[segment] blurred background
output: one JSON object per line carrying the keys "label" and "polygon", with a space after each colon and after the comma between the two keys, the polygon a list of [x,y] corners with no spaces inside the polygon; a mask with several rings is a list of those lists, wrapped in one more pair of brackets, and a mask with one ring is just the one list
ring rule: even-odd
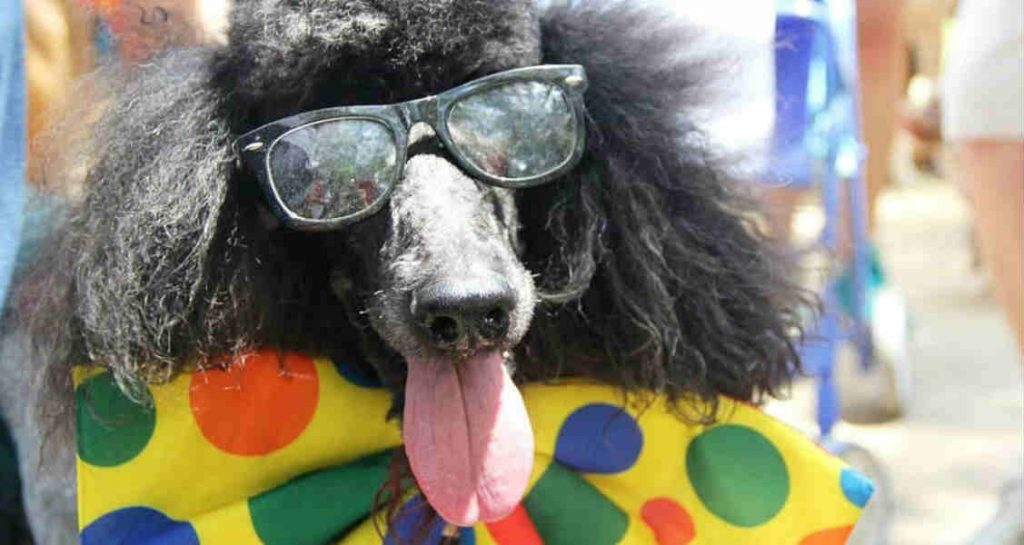
{"label": "blurred background", "polygon": [[[803,263],[807,285],[823,298],[822,319],[810,326],[804,352],[810,376],[796,380],[787,398],[770,403],[768,409],[869,473],[879,486],[856,543],[1024,545],[1024,359],[1024,271],[1024,0],[646,0],[703,29],[703,38],[679,54],[714,58],[720,71],[703,116],[708,140],[765,204],[764,226]],[[31,240],[33,221],[46,221],[21,209],[25,193],[75,193],[74,180],[43,187],[46,126],[67,111],[89,112],[78,78],[104,62],[139,63],[167,47],[225,42],[228,0],[0,0],[0,297],[21,237]],[[13,543],[19,528],[12,448],[0,432],[0,543]]]}

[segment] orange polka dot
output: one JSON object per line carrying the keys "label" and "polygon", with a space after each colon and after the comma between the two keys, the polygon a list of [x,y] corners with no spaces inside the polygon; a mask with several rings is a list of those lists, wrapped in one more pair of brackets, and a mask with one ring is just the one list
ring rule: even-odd
{"label": "orange polka dot", "polygon": [[193,417],[206,439],[223,451],[241,456],[255,456],[268,454],[287,446],[303,432],[312,419],[318,403],[318,379],[313,359],[307,356],[292,354],[283,355],[273,349],[240,356],[224,368],[210,369],[194,373],[191,378],[190,391],[190,403]]}
{"label": "orange polka dot", "polygon": [[654,532],[658,545],[685,545],[691,542],[696,536],[696,529],[692,518],[680,504],[670,498],[656,498],[646,502],[642,507],[641,514],[642,518]]}
{"label": "orange polka dot", "polygon": [[853,530],[853,525],[847,527],[835,528],[814,533],[806,537],[800,541],[799,545],[844,545],[847,541]]}
{"label": "orange polka dot", "polygon": [[519,504],[511,514],[503,519],[485,524],[495,542],[499,545],[543,545],[543,541],[523,505]]}

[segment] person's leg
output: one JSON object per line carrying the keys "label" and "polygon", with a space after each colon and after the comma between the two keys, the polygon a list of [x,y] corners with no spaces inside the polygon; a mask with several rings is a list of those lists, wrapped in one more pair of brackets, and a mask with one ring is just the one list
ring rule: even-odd
{"label": "person's leg", "polygon": [[875,225],[875,204],[879,195],[889,182],[890,158],[897,113],[906,78],[906,55],[903,36],[903,0],[858,0],[858,50],[859,55],[862,120],[864,139],[868,149],[866,169],[866,179],[868,194],[868,221],[871,228]]}
{"label": "person's leg", "polygon": [[914,61],[914,73],[936,80],[940,75],[943,50],[943,28],[944,22],[949,13],[949,8],[944,1],[932,0],[905,0],[907,3],[904,18],[904,33]]}
{"label": "person's leg", "polygon": [[1024,351],[1024,140],[1011,141],[967,141],[959,144],[958,157],[959,176],[972,205],[978,240],[983,260],[991,274],[996,298],[1004,310],[1020,348]]}
{"label": "person's leg", "polygon": [[72,96],[72,81],[95,67],[92,33],[95,21],[89,16],[89,11],[81,5],[60,0],[35,0],[24,3],[26,50],[25,54],[27,97],[28,179],[33,182],[42,179],[42,137],[49,123],[58,118]]}
{"label": "person's leg", "polygon": [[913,138],[910,142],[913,162],[919,170],[935,174],[939,173],[942,148],[941,141],[941,114],[937,84],[941,69],[943,49],[944,22],[949,12],[946,2],[934,0],[906,0],[905,27],[906,41],[911,54],[911,77],[901,114],[901,124]]}

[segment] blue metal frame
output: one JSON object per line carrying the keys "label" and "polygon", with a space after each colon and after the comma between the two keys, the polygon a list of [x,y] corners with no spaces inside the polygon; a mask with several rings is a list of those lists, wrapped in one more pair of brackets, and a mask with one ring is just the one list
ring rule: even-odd
{"label": "blue metal frame", "polygon": [[817,421],[822,437],[827,439],[840,416],[839,397],[833,374],[838,348],[848,340],[857,347],[862,365],[867,366],[874,360],[867,301],[867,290],[871,261],[867,229],[867,196],[862,167],[867,153],[861,137],[857,63],[856,12],[854,0],[777,0],[776,47],[777,101],[773,159],[768,175],[771,180],[798,187],[808,186],[820,180],[822,204],[826,220],[818,245],[833,257],[841,252],[841,222],[849,221],[853,291],[852,312],[842,311],[835,274],[827,283],[823,294],[823,315],[801,351],[808,370],[818,379]]}

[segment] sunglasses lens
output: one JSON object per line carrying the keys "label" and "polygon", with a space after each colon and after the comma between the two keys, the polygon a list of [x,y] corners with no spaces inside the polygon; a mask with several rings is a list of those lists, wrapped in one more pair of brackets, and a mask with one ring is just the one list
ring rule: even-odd
{"label": "sunglasses lens", "polygon": [[447,128],[458,151],[477,167],[491,175],[512,180],[529,178],[549,173],[564,165],[572,156],[579,137],[573,109],[559,86],[535,81],[512,82],[471,95],[455,103],[450,110],[447,122]]}
{"label": "sunglasses lens", "polygon": [[357,118],[324,121],[295,129],[280,138],[270,150],[270,171],[274,187],[286,209],[294,215],[310,220],[331,220],[353,215],[371,207],[383,197],[396,178],[397,150],[393,134],[386,125],[374,120]]}

